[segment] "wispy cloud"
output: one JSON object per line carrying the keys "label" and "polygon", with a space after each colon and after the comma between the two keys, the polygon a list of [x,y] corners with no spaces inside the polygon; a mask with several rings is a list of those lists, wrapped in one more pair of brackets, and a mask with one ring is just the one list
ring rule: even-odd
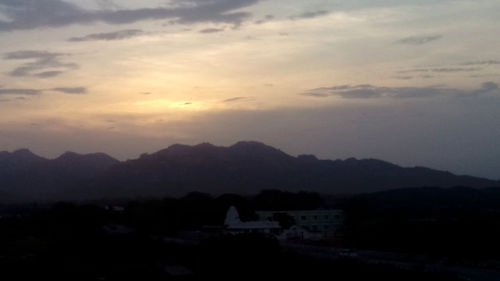
{"label": "wispy cloud", "polygon": [[27,99],[25,96],[18,96],[14,98],[0,98],[0,102],[6,102],[19,101],[23,101]]}
{"label": "wispy cloud", "polygon": [[461,63],[461,65],[467,66],[471,65],[469,66],[479,65],[483,66],[488,65],[500,65],[500,60],[484,60],[480,61],[472,61]]}
{"label": "wispy cloud", "polygon": [[42,90],[34,89],[14,88],[10,88],[3,89],[5,88],[0,88],[0,95],[26,95],[30,96],[34,95],[38,95],[42,93]]}
{"label": "wispy cloud", "polygon": [[492,59],[488,59],[486,60],[480,60],[460,62],[436,65],[422,66],[418,66],[411,68],[403,69],[396,71],[393,78],[404,80],[405,77],[413,76],[413,78],[433,78],[440,75],[450,75],[472,73],[468,76],[475,78],[482,77],[497,76],[495,72],[489,71],[489,73],[483,73],[489,69],[497,68],[500,64],[500,60]]}
{"label": "wispy cloud", "polygon": [[403,38],[395,42],[399,44],[414,45],[421,45],[429,43],[433,41],[439,40],[440,39],[444,37],[441,35],[431,35],[427,36],[415,36]]}
{"label": "wispy cloud", "polygon": [[413,76],[394,76],[393,78],[400,80],[410,80],[414,78]]}
{"label": "wispy cloud", "polygon": [[222,28],[209,28],[201,30],[198,32],[206,34],[213,33],[223,32],[225,30]]}
{"label": "wispy cloud", "polygon": [[60,88],[56,88],[50,89],[53,91],[60,92],[66,94],[86,94],[87,92],[87,88],[83,87],[58,87]]}
{"label": "wispy cloud", "polygon": [[239,10],[256,4],[259,0],[191,0],[188,5],[181,5],[185,1],[179,0],[173,2],[177,6],[151,8],[121,9],[109,1],[100,2],[112,9],[92,10],[86,10],[74,4],[60,0],[0,0],[0,10],[10,21],[0,21],[0,31],[29,30],[44,27],[60,27],[75,24],[85,24],[103,22],[110,24],[128,24],[140,21],[151,20],[162,20],[169,19],[174,22],[187,24],[203,22],[226,23],[237,25],[251,17],[251,13]]}
{"label": "wispy cloud", "polygon": [[256,21],[255,20],[255,24],[262,24],[270,21],[274,19],[276,17],[273,15],[267,14],[269,15],[265,15],[263,18]]}
{"label": "wispy cloud", "polygon": [[493,82],[484,82],[479,89],[478,89],[471,91],[466,91],[462,93],[458,93],[460,97],[473,97],[491,93],[498,94],[500,94],[500,88],[498,84]]}
{"label": "wispy cloud", "polygon": [[430,70],[433,72],[444,73],[462,72],[472,72],[481,70],[481,68],[435,68]]}
{"label": "wispy cloud", "polygon": [[9,72],[9,75],[15,77],[29,77],[29,76],[41,78],[48,78],[57,76],[62,74],[66,71],[72,70],[78,68],[78,65],[74,63],[67,63],[62,61],[61,58],[68,55],[67,54],[47,52],[48,51],[44,51],[22,50],[24,51],[9,52],[4,55],[4,60],[16,60],[23,61],[28,60],[29,62],[25,63]]}
{"label": "wispy cloud", "polygon": [[499,89],[498,84],[491,82],[484,82],[479,89],[473,90],[464,90],[452,88],[436,87],[382,87],[370,85],[346,85],[327,87],[312,89],[300,94],[301,95],[318,98],[323,98],[335,96],[347,99],[362,99],[385,98],[427,98],[445,95],[457,97],[474,96],[480,95],[486,93],[498,93]]}
{"label": "wispy cloud", "polygon": [[64,73],[63,71],[44,71],[46,72],[41,72],[33,75],[39,78],[49,78],[58,76]]}
{"label": "wispy cloud", "polygon": [[249,97],[232,97],[234,98],[229,98],[223,101],[225,103],[237,102],[238,101],[250,100],[253,98]]}
{"label": "wispy cloud", "polygon": [[483,68],[475,67],[437,67],[433,68],[418,68],[403,70],[398,71],[398,73],[419,73],[426,72],[443,73],[447,73],[468,72],[472,72],[479,71]]}
{"label": "wispy cloud", "polygon": [[310,11],[304,12],[300,14],[291,16],[290,19],[294,20],[303,19],[308,19],[315,18],[327,15],[329,14],[329,11],[325,10],[320,10],[316,11]]}
{"label": "wispy cloud", "polygon": [[96,41],[105,41],[120,40],[127,39],[143,35],[144,31],[137,29],[130,29],[126,30],[122,30],[113,32],[103,33],[97,33],[91,34],[81,37],[73,37],[68,39],[68,41],[73,42]]}
{"label": "wispy cloud", "polygon": [[83,87],[60,87],[49,89],[43,89],[21,88],[4,88],[0,87],[0,95],[8,95],[19,96],[18,99],[23,99],[22,95],[23,96],[32,96],[39,95],[47,91],[51,91],[58,92],[66,94],[83,94],[87,93],[87,88]]}

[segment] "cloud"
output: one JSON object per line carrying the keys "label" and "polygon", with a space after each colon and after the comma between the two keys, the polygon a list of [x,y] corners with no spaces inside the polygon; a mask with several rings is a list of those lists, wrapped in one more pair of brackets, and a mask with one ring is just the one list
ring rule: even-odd
{"label": "cloud", "polygon": [[66,94],[85,94],[87,93],[87,89],[84,87],[59,87],[61,88],[56,88],[50,89],[53,91],[60,92]]}
{"label": "cloud", "polygon": [[[484,70],[488,67],[492,67],[500,65],[500,60],[491,59],[485,60],[470,61],[438,65],[430,66],[424,66],[407,69],[400,70],[395,72],[397,77],[402,77],[409,76],[403,74],[422,73],[419,78],[430,78],[435,77],[430,74],[448,74],[459,73],[476,72]],[[483,77],[486,75],[480,75],[476,74],[469,77]],[[494,76],[494,73],[489,75]]]}
{"label": "cloud", "polygon": [[427,44],[427,43],[441,39],[444,36],[440,35],[432,35],[430,36],[415,36],[403,38],[397,41],[396,42],[396,43],[410,45],[420,45]]}
{"label": "cloud", "polygon": [[498,90],[499,88],[498,84],[495,83],[490,81],[491,82],[484,82],[482,85],[481,89],[486,90]]}
{"label": "cloud", "polygon": [[176,23],[192,24],[202,22],[227,23],[238,25],[250,17],[250,13],[238,10],[256,4],[260,0],[194,0],[188,1],[178,0],[172,3],[178,6],[165,7],[130,9],[121,9],[115,5],[107,5],[114,9],[94,10],[86,10],[74,4],[60,0],[0,0],[0,12],[10,21],[0,21],[0,31],[28,30],[46,27],[60,27],[75,24],[87,24],[101,22],[112,24],[128,24],[140,21],[151,20],[162,20],[169,19]]}
{"label": "cloud", "polygon": [[232,97],[234,98],[229,98],[223,101],[225,103],[235,102],[240,101],[253,99],[250,97]]}
{"label": "cloud", "polygon": [[411,73],[426,72],[443,73],[447,73],[468,72],[473,72],[482,70],[482,68],[474,67],[436,67],[432,68],[417,68],[405,70],[398,71],[397,73]]}
{"label": "cloud", "polygon": [[312,89],[300,94],[301,95],[318,98],[324,98],[334,96],[340,97],[346,99],[362,99],[385,98],[428,98],[443,95],[447,95],[453,97],[475,96],[487,93],[500,93],[498,84],[491,82],[484,82],[479,89],[466,91],[464,90],[452,88],[430,87],[381,87],[370,85],[354,85],[356,86],[345,85]]}
{"label": "cloud", "polygon": [[206,34],[213,33],[223,32],[225,30],[222,28],[209,28],[201,30],[198,32]]}
{"label": "cloud", "polygon": [[484,60],[482,61],[471,61],[462,63],[460,64],[466,66],[481,65],[500,65],[500,61],[498,60]]}
{"label": "cloud", "polygon": [[467,92],[465,92],[459,95],[461,97],[476,97],[480,95],[494,94],[492,95],[500,94],[500,88],[498,84],[490,81],[488,82],[484,82],[479,89],[473,91]]}
{"label": "cloud", "polygon": [[40,51],[24,50],[22,51],[17,51],[8,53],[4,55],[4,59],[12,60],[31,59],[47,58],[55,56],[57,56],[60,54],[50,53],[46,51]]}
{"label": "cloud", "polygon": [[[30,96],[39,95],[45,92],[46,91],[53,91],[62,93],[67,94],[85,94],[88,90],[84,87],[61,87],[50,89],[41,89],[19,88],[1,88],[0,86],[0,96],[5,95]],[[16,99],[24,99],[24,97],[19,97]]]}
{"label": "cloud", "polygon": [[47,71],[39,73],[33,75],[40,78],[49,78],[58,76],[62,74],[64,72],[60,71]]}
{"label": "cloud", "polygon": [[270,21],[274,19],[276,17],[273,15],[267,14],[269,15],[266,15],[261,19],[254,22],[256,24],[262,24]]}
{"label": "cloud", "polygon": [[68,63],[61,61],[61,57],[66,56],[66,54],[43,51],[24,50],[22,51],[18,51],[6,53],[4,56],[4,60],[29,60],[30,62],[25,63],[9,72],[9,75],[15,77],[29,77],[48,78],[57,76],[62,74],[66,71],[72,70],[78,68],[78,65],[74,63]]}
{"label": "cloud", "polygon": [[27,99],[25,96],[18,96],[12,99],[2,98],[0,98],[0,102],[6,102],[19,101],[23,101]]}
{"label": "cloud", "polygon": [[0,88],[0,95],[26,95],[30,96],[34,95],[38,95],[42,93],[42,91],[37,89],[30,89],[18,88],[14,88],[8,89],[10,88],[4,89],[5,88]]}
{"label": "cloud", "polygon": [[68,41],[73,42],[96,41],[104,41],[121,40],[136,37],[144,34],[145,33],[141,30],[137,29],[130,29],[126,30],[122,30],[113,32],[103,33],[99,33],[91,34],[81,37],[73,37],[68,39]]}
{"label": "cloud", "polygon": [[291,16],[290,19],[294,20],[305,19],[309,19],[324,16],[330,13],[326,10],[319,10],[317,11],[310,11],[306,12],[296,15]]}
{"label": "cloud", "polygon": [[300,94],[300,95],[313,97],[320,98],[325,98],[330,96],[332,96],[328,93],[317,92],[312,90],[311,91],[305,92]]}
{"label": "cloud", "polygon": [[444,73],[463,72],[472,72],[481,70],[481,68],[436,68],[429,70],[433,72]]}
{"label": "cloud", "polygon": [[410,80],[414,78],[413,76],[394,76],[393,78],[400,80]]}
{"label": "cloud", "polygon": [[120,6],[115,3],[113,2],[115,1],[107,0],[95,0],[97,4],[98,4],[101,9],[108,10],[116,10],[120,9]]}

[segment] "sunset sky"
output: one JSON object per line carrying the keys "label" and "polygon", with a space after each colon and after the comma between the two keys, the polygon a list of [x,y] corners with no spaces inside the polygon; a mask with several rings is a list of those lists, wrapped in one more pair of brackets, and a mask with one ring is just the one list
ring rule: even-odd
{"label": "sunset sky", "polygon": [[194,144],[205,142],[226,146],[240,140],[258,140],[292,154],[315,154],[322,159],[378,158],[406,166],[426,166],[458,173],[500,179],[500,1],[406,0],[285,0],[0,0],[0,151],[27,148],[40,155],[53,158],[66,151],[85,153],[102,151],[122,160],[137,157],[144,152],[153,152],[175,143]]}

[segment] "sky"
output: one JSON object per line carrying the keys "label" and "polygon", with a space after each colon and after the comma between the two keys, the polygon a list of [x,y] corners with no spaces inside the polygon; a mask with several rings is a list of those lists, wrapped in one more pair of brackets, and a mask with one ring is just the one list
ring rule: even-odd
{"label": "sky", "polygon": [[122,160],[135,158],[145,152],[153,152],[176,143],[191,144],[206,142],[226,146],[241,140],[261,141],[293,155],[314,154],[323,159],[378,158],[408,167],[425,166],[455,173],[500,179],[500,23],[500,2],[496,0],[420,0],[328,0],[41,0],[0,0],[0,151],[27,148],[42,156],[54,158],[66,151],[82,153],[103,152]]}

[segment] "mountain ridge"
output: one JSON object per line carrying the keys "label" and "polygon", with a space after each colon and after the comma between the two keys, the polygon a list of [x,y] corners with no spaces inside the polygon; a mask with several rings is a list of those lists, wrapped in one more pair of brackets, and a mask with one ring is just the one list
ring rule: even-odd
{"label": "mountain ridge", "polygon": [[349,158],[342,160],[322,160],[313,155],[292,156],[278,149],[257,141],[241,141],[227,147],[204,143],[192,146],[180,144],[175,144],[153,153],[143,154],[138,158],[124,161],[119,161],[104,153],[80,154],[68,151],[53,159],[47,159],[36,155],[26,149],[9,152],[0,152],[0,192],[9,194],[16,198],[45,199],[71,199],[103,197],[172,196],[182,195],[195,190],[210,193],[256,193],[263,189],[280,189],[290,191],[304,190],[331,194],[373,192],[392,189],[425,186],[448,187],[458,186],[483,187],[493,187],[500,186],[500,182],[471,176],[458,176],[448,171],[441,171],[423,167],[402,167],[383,160]]}

